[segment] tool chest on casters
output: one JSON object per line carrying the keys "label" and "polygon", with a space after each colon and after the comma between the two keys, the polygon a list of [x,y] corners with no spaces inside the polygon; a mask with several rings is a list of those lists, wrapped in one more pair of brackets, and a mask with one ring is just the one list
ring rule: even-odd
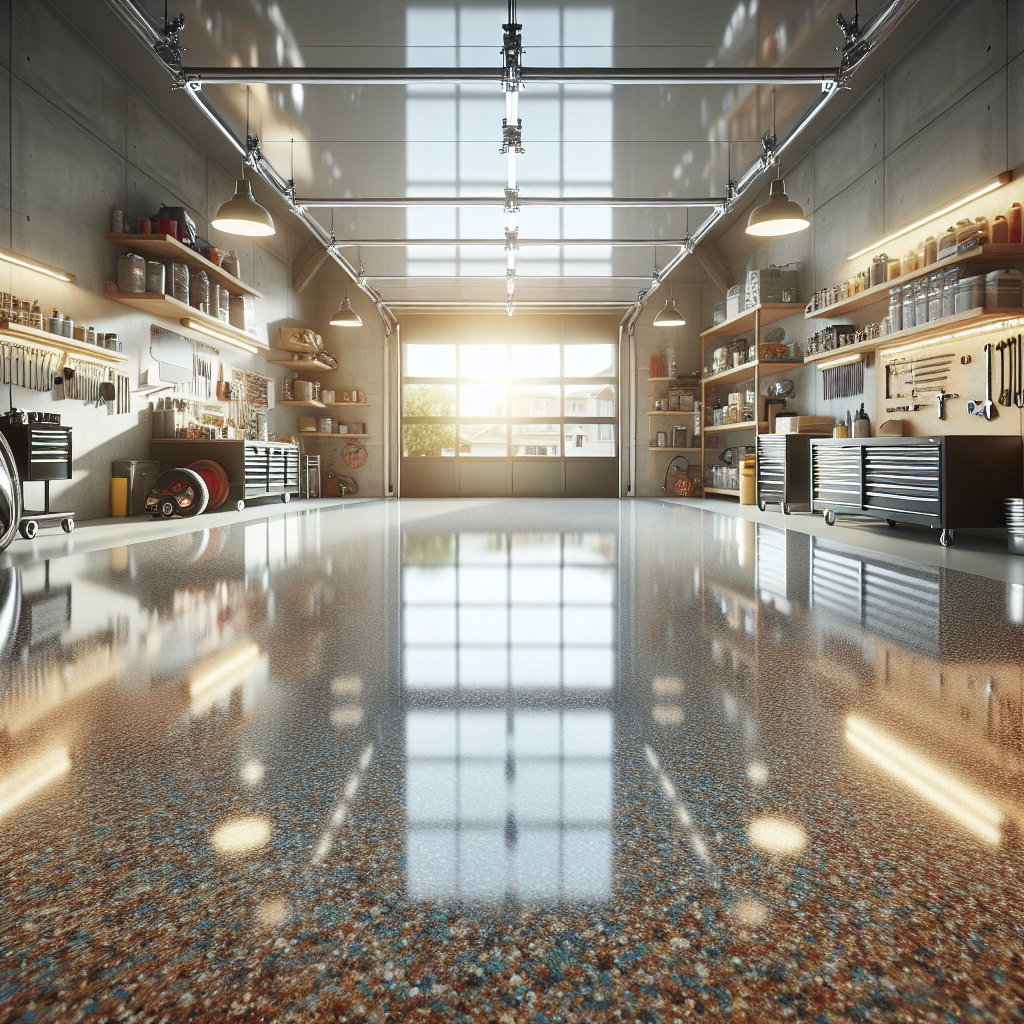
{"label": "tool chest on casters", "polygon": [[1021,437],[1000,435],[953,435],[936,437],[884,437],[849,439],[811,439],[811,511],[822,512],[827,523],[832,526],[837,514],[857,514],[886,520],[893,527],[898,522],[926,525],[940,530],[940,541],[945,547],[953,543],[955,529],[1004,527],[1004,498],[1024,496]]}

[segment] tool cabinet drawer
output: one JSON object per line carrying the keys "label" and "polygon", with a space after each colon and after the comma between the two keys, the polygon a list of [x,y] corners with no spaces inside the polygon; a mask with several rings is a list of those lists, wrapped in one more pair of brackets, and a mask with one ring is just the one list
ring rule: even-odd
{"label": "tool cabinet drawer", "polygon": [[862,499],[861,478],[861,446],[849,446],[819,445],[812,442],[811,447],[813,498],[814,508],[860,508]]}
{"label": "tool cabinet drawer", "polygon": [[864,455],[864,510],[910,514],[937,521],[941,513],[941,453],[938,445],[919,445],[908,446],[887,446],[883,448],[866,448]]}

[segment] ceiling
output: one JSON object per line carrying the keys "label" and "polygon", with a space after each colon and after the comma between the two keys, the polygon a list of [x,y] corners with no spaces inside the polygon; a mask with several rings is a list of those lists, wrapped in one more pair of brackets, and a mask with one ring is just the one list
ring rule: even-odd
{"label": "ceiling", "polygon": [[[186,16],[182,38],[187,66],[286,68],[335,67],[494,67],[494,82],[464,85],[425,82],[413,85],[205,85],[202,92],[240,140],[245,136],[247,102],[251,129],[260,139],[264,156],[283,179],[294,178],[297,203],[303,198],[503,197],[507,158],[499,154],[505,103],[500,83],[502,24],[507,18],[506,3],[381,0],[375,3],[329,3],[324,0],[176,0],[169,12]],[[534,197],[722,197],[730,176],[737,180],[761,154],[760,136],[772,125],[773,86],[743,85],[530,84],[531,67],[836,67],[842,37],[834,22],[839,11],[852,15],[852,4],[828,0],[591,0],[586,4],[519,3],[525,57],[519,109],[525,153],[516,159],[522,200]],[[679,249],[678,242],[712,211],[705,208],[524,207],[519,215],[520,248],[516,260],[516,301],[629,301]],[[348,259],[388,301],[505,301],[504,211],[494,207],[337,208],[332,227]],[[819,86],[783,85],[775,91],[779,140],[821,92]],[[866,0],[860,5],[862,22],[880,8],[882,0]],[[329,231],[333,212],[321,207],[314,214]],[[162,20],[162,0],[139,3]],[[488,245],[456,244],[457,239],[494,242]],[[596,244],[558,245],[561,238]]]}

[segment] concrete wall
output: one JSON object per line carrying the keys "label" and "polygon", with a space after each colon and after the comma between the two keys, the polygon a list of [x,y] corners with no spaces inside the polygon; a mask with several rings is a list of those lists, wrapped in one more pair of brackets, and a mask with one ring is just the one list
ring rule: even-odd
{"label": "concrete wall", "polygon": [[[218,165],[144,98],[138,89],[45,0],[1,0],[0,17],[0,244],[76,274],[75,285],[63,284],[36,273],[0,264],[0,290],[40,301],[44,311],[57,307],[76,321],[119,333],[131,358],[127,368],[137,388],[139,370],[148,365],[150,316],[104,298],[106,282],[115,278],[118,250],[106,241],[111,210],[118,207],[131,216],[150,215],[163,203],[185,206],[195,219],[198,233],[219,247],[239,253],[242,278],[266,296],[255,303],[260,338],[274,341],[280,323],[302,323],[317,328],[317,289],[293,295],[291,264],[306,241],[277,215],[277,235],[258,241],[224,235],[209,227],[208,219],[232,192],[237,169]],[[79,402],[56,402],[47,394],[14,388],[13,400],[16,407],[57,411],[73,428],[74,478],[53,488],[53,507],[74,509],[83,520],[108,515],[110,460],[147,457],[150,428],[147,399],[134,394],[131,414],[119,415]],[[221,357],[230,363],[280,378],[283,370],[225,345]],[[271,415],[271,431],[294,431],[297,411],[281,407]],[[27,497],[32,506],[42,502],[41,485],[29,484]],[[257,195],[267,206],[271,201],[257,186]]]}
{"label": "concrete wall", "polygon": [[[790,197],[800,203],[813,222],[810,230],[760,243],[744,233],[748,212],[740,210],[718,243],[732,269],[730,282],[742,285],[748,268],[797,263],[802,300],[819,288],[842,281],[871,260],[847,261],[847,254],[948,202],[1009,168],[1018,179],[1024,171],[1024,8],[1017,0],[960,0],[935,19],[931,29],[875,82],[854,82],[861,95],[856,105],[794,165],[782,167]],[[1003,409],[992,424],[966,414],[966,400],[982,397],[984,391],[982,347],[999,338],[989,335],[956,342],[955,352],[973,356],[970,367],[958,367],[949,390],[960,393],[961,400],[950,403],[946,421],[939,423],[934,403],[915,414],[902,413],[908,434],[961,433],[1016,433],[1023,429],[1019,410]],[[884,411],[883,378],[872,363],[867,372],[864,397],[825,402],[821,397],[820,372],[810,366],[791,375],[798,385],[795,403],[802,412],[841,417],[864,401],[874,426],[893,415]],[[1005,213],[1012,202],[1024,202],[1024,177],[966,208],[894,241],[886,250],[897,257],[930,233],[936,236],[958,217]],[[781,322],[791,339],[801,343],[829,320],[805,320],[802,314]],[[859,310],[836,321],[860,324],[879,320],[886,311],[876,305]],[[723,296],[710,284],[704,290],[702,327],[710,326],[712,306]],[[758,201],[767,196],[766,182]]]}

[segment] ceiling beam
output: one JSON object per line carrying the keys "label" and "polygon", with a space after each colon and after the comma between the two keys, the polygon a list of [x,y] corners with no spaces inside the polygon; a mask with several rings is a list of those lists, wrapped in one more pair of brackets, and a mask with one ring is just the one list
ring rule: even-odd
{"label": "ceiling beam", "polygon": [[[437,246],[486,246],[504,249],[506,242],[500,238],[410,238],[338,240],[333,244],[338,248],[351,247],[376,248],[381,247]],[[525,239],[520,237],[517,241],[518,247],[556,246],[591,246],[646,247],[654,246],[679,247],[684,243],[680,240],[668,238],[658,239],[586,238],[539,238]]]}
{"label": "ceiling beam", "polygon": [[[308,209],[321,208],[346,208],[489,207],[505,208],[505,199],[498,196],[412,196],[385,198],[295,198],[295,206]],[[608,196],[528,197],[518,196],[518,207],[565,207],[672,208],[717,207],[726,202],[722,197],[685,198],[661,197],[616,197]]]}
{"label": "ceiling beam", "polygon": [[[182,82],[197,91],[207,85],[254,84],[275,85],[404,85],[428,83],[455,84],[502,83],[502,67],[386,67],[370,68],[348,67],[239,67],[194,66],[181,68]],[[837,78],[837,68],[679,67],[538,67],[523,69],[523,80],[527,83],[636,85],[782,85],[833,86]]]}

